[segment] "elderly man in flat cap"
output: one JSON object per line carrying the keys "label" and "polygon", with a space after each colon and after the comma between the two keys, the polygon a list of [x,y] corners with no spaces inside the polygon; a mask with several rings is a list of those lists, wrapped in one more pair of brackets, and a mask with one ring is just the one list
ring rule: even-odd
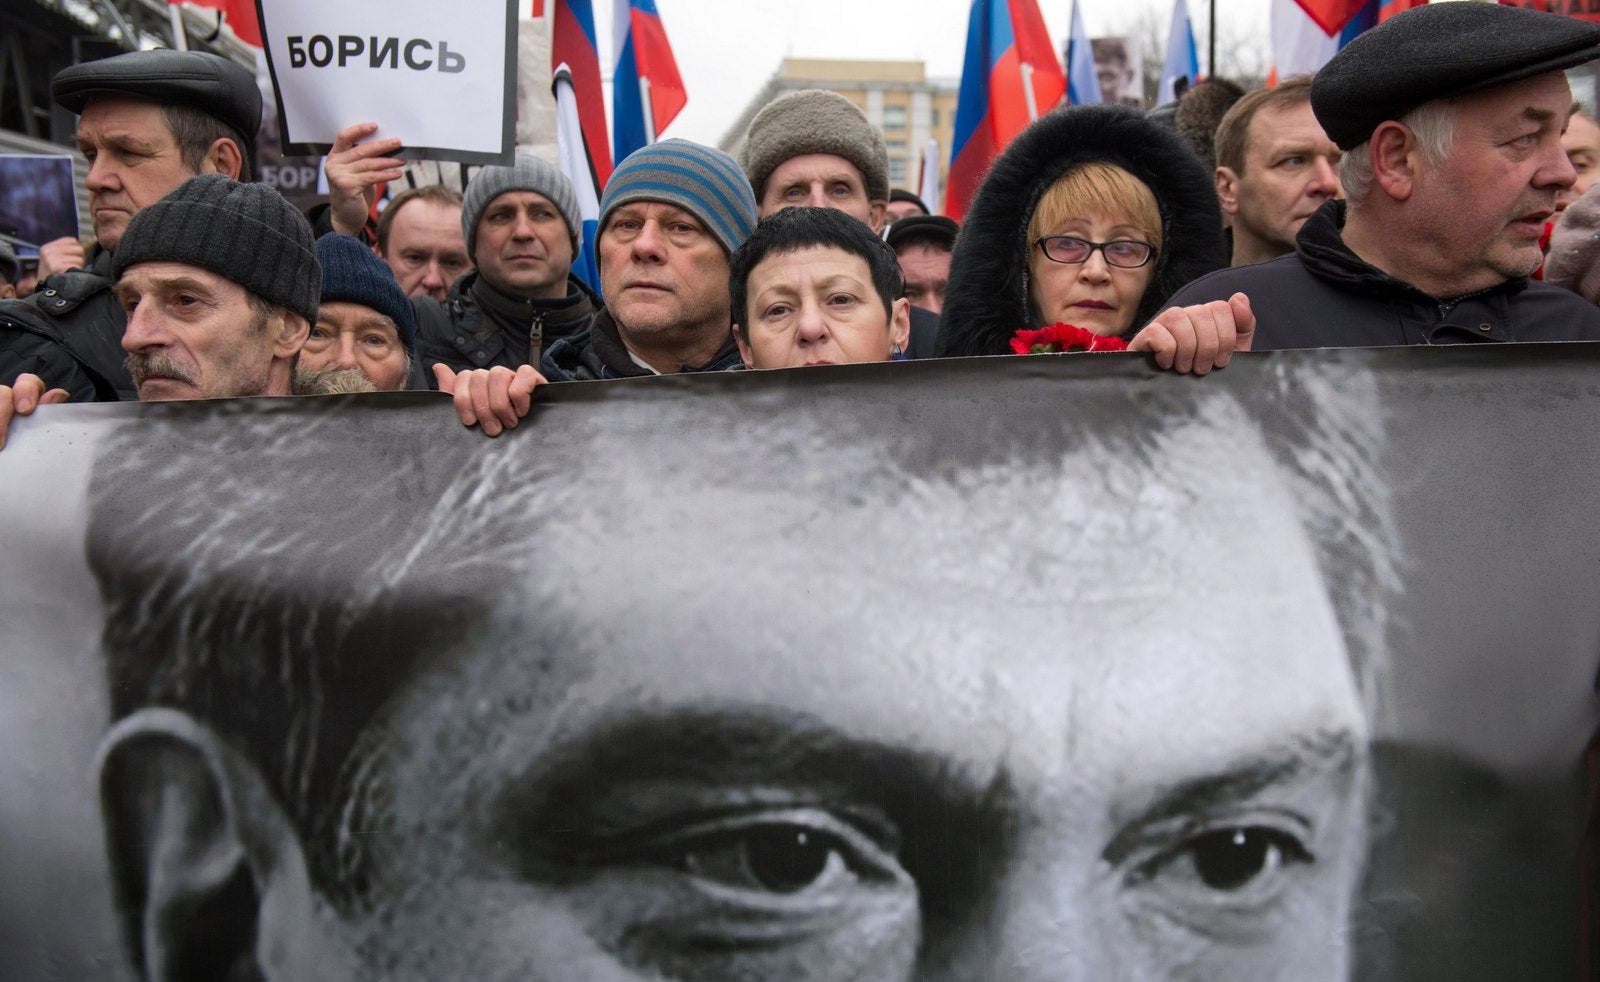
{"label": "elderly man in flat cap", "polygon": [[41,377],[49,387],[64,389],[75,401],[133,399],[137,391],[123,364],[121,341],[126,319],[112,292],[112,257],[133,217],[196,174],[215,172],[237,180],[250,180],[253,140],[261,118],[261,96],[252,72],[235,63],[208,53],[150,49],[72,66],[55,75],[51,94],[58,105],[80,115],[74,139],[90,165],[86,181],[98,253],[90,257],[75,239],[61,239],[43,246],[38,290],[25,301],[0,302],[0,388],[12,383],[25,372]]}
{"label": "elderly man in flat cap", "polygon": [[1294,254],[1205,276],[1177,293],[1170,302],[1179,307],[1245,293],[1257,318],[1255,349],[1457,343],[1471,341],[1600,340],[1600,310],[1565,290],[1528,279],[1542,260],[1539,240],[1561,194],[1576,178],[1561,142],[1572,100],[1564,70],[1600,57],[1600,25],[1510,6],[1472,3],[1440,3],[1414,8],[1363,34],[1331,60],[1314,79],[1311,96],[1315,116],[1344,154],[1340,168],[1346,201],[1329,201],[1302,226]]}

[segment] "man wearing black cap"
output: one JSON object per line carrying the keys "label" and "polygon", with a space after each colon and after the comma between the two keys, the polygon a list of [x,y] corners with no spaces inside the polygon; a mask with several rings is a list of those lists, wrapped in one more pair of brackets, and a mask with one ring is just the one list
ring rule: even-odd
{"label": "man wearing black cap", "polygon": [[886,221],[891,224],[907,217],[931,215],[929,209],[919,196],[903,188],[892,188],[886,211]]}
{"label": "man wearing black cap", "polygon": [[1323,68],[1312,83],[1312,106],[1319,123],[1344,153],[1340,174],[1347,201],[1329,201],[1303,224],[1294,254],[1262,264],[1210,274],[1178,292],[1170,302],[1179,307],[1246,293],[1257,318],[1255,349],[1600,339],[1600,310],[1564,290],[1528,279],[1543,259],[1538,243],[1559,195],[1576,177],[1561,142],[1572,98],[1563,70],[1600,57],[1600,25],[1499,4],[1441,3],[1414,8],[1359,36]]}
{"label": "man wearing black cap", "polygon": [[955,241],[959,227],[952,218],[922,214],[904,217],[890,225],[885,237],[897,257],[904,283],[904,296],[916,308],[921,308],[936,314],[942,313],[943,301]]}
{"label": "man wearing black cap", "polygon": [[112,256],[134,216],[196,174],[214,172],[236,179],[250,179],[253,136],[260,122],[261,97],[252,73],[231,61],[206,53],[150,49],[72,66],[57,74],[51,86],[56,103],[80,116],[75,138],[90,167],[86,182],[94,231],[101,251],[91,259],[74,239],[57,240],[43,247],[39,289],[27,301],[0,304],[0,383],[10,383],[23,373],[34,374],[78,400],[134,399],[135,387],[124,366],[121,339],[126,320],[112,293]]}

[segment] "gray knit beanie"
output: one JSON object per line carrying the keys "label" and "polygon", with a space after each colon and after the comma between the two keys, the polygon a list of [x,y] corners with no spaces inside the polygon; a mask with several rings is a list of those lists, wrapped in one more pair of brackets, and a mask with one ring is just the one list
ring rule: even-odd
{"label": "gray knit beanie", "polygon": [[674,138],[646,146],[629,155],[615,170],[608,182],[601,201],[599,227],[604,230],[610,213],[619,206],[636,201],[657,201],[679,206],[699,218],[730,255],[743,243],[756,225],[757,207],[749,183],[737,162],[724,151],[682,139]]}
{"label": "gray knit beanie", "polygon": [[555,166],[539,158],[518,155],[513,166],[486,166],[472,176],[464,192],[462,212],[462,227],[468,256],[475,264],[475,235],[483,212],[494,199],[507,191],[531,191],[546,197],[561,214],[568,228],[570,237],[577,239],[582,224],[575,191],[569,179]]}
{"label": "gray knit beanie", "polygon": [[857,105],[838,93],[819,88],[794,92],[772,101],[757,114],[748,128],[740,159],[759,200],[763,195],[765,185],[772,172],[791,158],[809,154],[829,154],[839,156],[853,164],[861,172],[869,200],[887,200],[890,196],[887,147],[883,136]]}
{"label": "gray knit beanie", "polygon": [[215,172],[190,178],[165,197],[138,212],[125,230],[111,258],[116,277],[135,264],[153,261],[169,261],[201,267],[225,277],[267,301],[283,306],[315,323],[322,281],[311,226],[297,209],[266,184],[237,182]]}

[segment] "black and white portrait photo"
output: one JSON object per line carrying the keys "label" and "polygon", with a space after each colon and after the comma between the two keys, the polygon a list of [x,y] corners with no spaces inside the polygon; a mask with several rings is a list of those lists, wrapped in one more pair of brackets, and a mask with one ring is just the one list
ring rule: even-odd
{"label": "black and white portrait photo", "polygon": [[1139,356],[1088,354],[667,378],[543,387],[524,426],[494,441],[460,427],[441,396],[363,396],[47,409],[0,454],[15,569],[0,606],[13,645],[0,676],[0,729],[15,759],[0,767],[0,940],[17,979],[635,979],[740,980],[1574,978],[1586,956],[1582,755],[1595,729],[1600,539],[1588,510],[1600,468],[1596,351],[1554,344],[1506,351],[1295,352],[1245,358],[1203,380],[1157,373]]}
{"label": "black and white portrait photo", "polygon": [[1090,44],[1103,103],[1110,105],[1125,105],[1138,109],[1145,108],[1142,53],[1138,38],[1133,36],[1091,38]]}

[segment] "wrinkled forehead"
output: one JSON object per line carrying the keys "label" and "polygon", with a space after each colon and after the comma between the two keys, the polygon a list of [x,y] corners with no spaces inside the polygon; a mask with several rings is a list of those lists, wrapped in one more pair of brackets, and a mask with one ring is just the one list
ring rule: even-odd
{"label": "wrinkled forehead", "polygon": [[769,176],[765,190],[770,191],[779,183],[802,181],[842,181],[864,187],[865,179],[857,166],[843,156],[824,152],[802,152],[784,161],[775,168]]}
{"label": "wrinkled forehead", "polygon": [[1284,482],[1253,425],[1229,402],[1204,422],[1174,421],[1161,430],[1074,434],[1059,450],[1020,445],[1015,452],[972,461],[959,445],[903,455],[884,433],[828,433],[796,418],[787,434],[772,424],[732,435],[722,448],[730,460],[744,451],[741,467],[639,460],[608,468],[604,500],[589,503],[605,513],[606,536],[582,524],[555,523],[540,547],[583,558],[584,574],[605,578],[607,602],[680,609],[712,591],[747,604],[800,591],[811,597],[991,592],[973,600],[999,605],[1029,597],[1093,591],[1098,583],[1174,581],[1220,550],[1294,540],[1293,561],[1309,567],[1312,554]]}

